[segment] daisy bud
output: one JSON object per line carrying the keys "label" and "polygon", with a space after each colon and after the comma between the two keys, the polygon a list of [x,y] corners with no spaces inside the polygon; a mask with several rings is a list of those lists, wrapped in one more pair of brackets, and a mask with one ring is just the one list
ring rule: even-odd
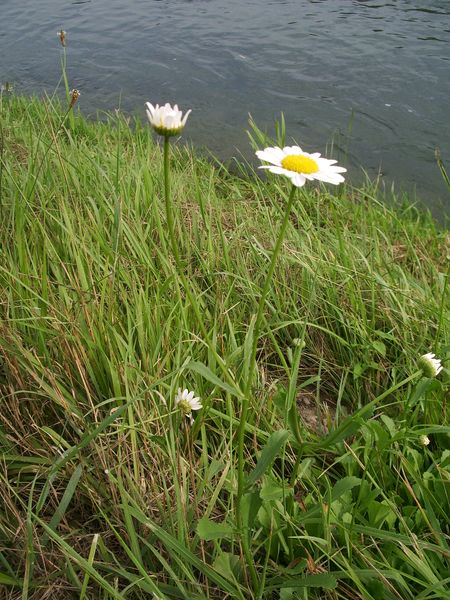
{"label": "daisy bud", "polygon": [[427,446],[430,444],[430,440],[427,435],[424,435],[420,436],[419,440],[422,446]]}
{"label": "daisy bud", "polygon": [[183,130],[191,110],[188,110],[183,117],[183,113],[178,108],[178,104],[173,107],[168,103],[161,107],[157,104],[155,108],[150,102],[146,102],[146,113],[150,123],[154,130],[160,135],[167,137],[177,135]]}
{"label": "daisy bud", "polygon": [[435,358],[435,354],[430,352],[421,356],[418,362],[419,368],[422,369],[424,375],[429,378],[433,378],[437,376],[441,372],[443,368],[440,359]]}

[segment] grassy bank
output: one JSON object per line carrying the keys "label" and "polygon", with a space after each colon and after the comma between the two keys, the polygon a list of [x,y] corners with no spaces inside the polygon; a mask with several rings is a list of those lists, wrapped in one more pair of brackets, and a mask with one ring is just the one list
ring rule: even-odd
{"label": "grassy bank", "polygon": [[[448,371],[433,379],[423,377],[416,364],[419,356],[431,350],[444,360],[448,354],[448,233],[438,228],[429,215],[409,205],[388,207],[378,200],[375,185],[300,188],[266,304],[245,437],[246,479],[243,501],[244,531],[236,530],[237,435],[243,386],[249,369],[255,315],[288,193],[282,178],[236,177],[178,144],[173,147],[172,188],[183,279],[172,258],[164,213],[162,152],[148,128],[115,115],[108,123],[89,122],[78,116],[69,123],[58,108],[37,99],[1,98],[0,229],[0,391],[0,490],[4,503],[0,511],[0,598],[90,598],[281,599],[415,599],[450,598],[448,523],[450,456],[446,397]],[[194,390],[204,403],[191,426],[172,404],[178,387]],[[187,277],[214,346],[207,344],[183,283]],[[243,538],[251,550],[252,565],[242,555]]]}

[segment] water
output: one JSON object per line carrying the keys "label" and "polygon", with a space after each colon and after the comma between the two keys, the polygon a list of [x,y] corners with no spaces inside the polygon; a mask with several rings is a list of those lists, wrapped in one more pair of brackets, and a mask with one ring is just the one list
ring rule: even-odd
{"label": "water", "polygon": [[5,0],[0,0],[0,82],[13,81],[18,92],[50,92],[58,82],[61,50],[56,32],[62,28],[67,31],[70,86],[81,89],[80,107],[87,114],[118,107],[144,115],[144,102],[178,102],[182,108],[193,108],[186,133],[195,144],[206,146],[223,160],[241,154],[250,158],[251,152],[245,132],[249,112],[261,128],[270,128],[281,110],[285,115],[288,134],[309,151],[325,151],[334,138],[333,155],[350,168],[351,179],[359,181],[363,169],[373,176],[380,172],[386,186],[395,181],[397,190],[414,190],[435,213],[450,205],[450,199],[435,162],[434,153],[438,145],[450,171],[450,0],[441,0],[203,0]]}

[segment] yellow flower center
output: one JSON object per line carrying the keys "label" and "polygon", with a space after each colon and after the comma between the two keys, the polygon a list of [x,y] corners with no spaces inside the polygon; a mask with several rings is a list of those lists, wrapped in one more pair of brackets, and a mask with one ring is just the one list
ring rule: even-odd
{"label": "yellow flower center", "polygon": [[191,414],[192,410],[191,406],[187,400],[181,400],[178,404],[178,406],[180,410],[183,414],[187,415]]}
{"label": "yellow flower center", "polygon": [[309,174],[319,171],[318,165],[312,158],[302,155],[287,155],[281,162],[282,167],[288,170],[293,171],[298,173]]}

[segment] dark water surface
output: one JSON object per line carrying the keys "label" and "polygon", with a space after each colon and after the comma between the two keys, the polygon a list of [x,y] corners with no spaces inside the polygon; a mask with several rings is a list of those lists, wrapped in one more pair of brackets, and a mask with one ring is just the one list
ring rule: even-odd
{"label": "dark water surface", "polygon": [[144,115],[144,102],[178,102],[182,108],[193,108],[186,133],[195,144],[207,146],[223,160],[239,154],[252,155],[245,132],[249,111],[261,128],[270,128],[281,110],[286,116],[287,132],[309,151],[324,151],[334,136],[334,156],[351,169],[352,180],[360,180],[363,168],[372,176],[380,170],[387,186],[395,179],[397,189],[416,189],[422,200],[437,212],[442,203],[449,207],[450,201],[435,162],[434,152],[437,145],[450,166],[450,0],[182,0],[0,0],[0,82],[13,81],[18,92],[52,92],[59,78],[61,50],[56,32],[63,27],[68,33],[69,84],[82,90],[80,105],[85,114],[118,107]]}

